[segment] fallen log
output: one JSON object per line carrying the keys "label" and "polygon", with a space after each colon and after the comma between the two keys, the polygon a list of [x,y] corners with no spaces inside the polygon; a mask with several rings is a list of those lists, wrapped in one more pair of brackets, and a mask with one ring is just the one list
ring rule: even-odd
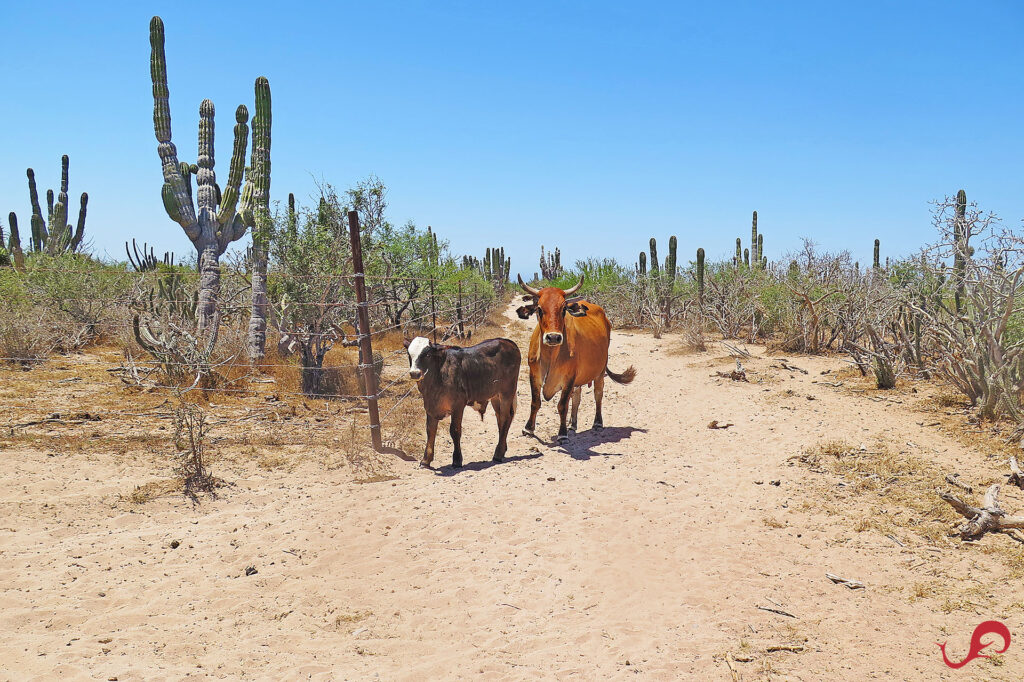
{"label": "fallen log", "polygon": [[987,491],[984,498],[984,507],[978,508],[969,505],[950,493],[941,493],[940,497],[952,507],[968,521],[958,528],[962,538],[966,540],[976,539],[990,532],[1001,532],[1012,529],[1024,529],[1024,517],[1016,516],[1007,516],[1004,510],[999,507],[998,500],[998,495],[1001,488],[1000,484],[994,484]]}

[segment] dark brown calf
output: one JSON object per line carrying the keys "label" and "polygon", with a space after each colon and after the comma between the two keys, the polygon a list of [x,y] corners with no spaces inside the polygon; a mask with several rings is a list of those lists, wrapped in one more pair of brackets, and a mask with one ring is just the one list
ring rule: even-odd
{"label": "dark brown calf", "polygon": [[426,414],[427,440],[421,466],[429,467],[433,459],[435,438],[439,421],[451,415],[450,433],[454,444],[452,467],[462,467],[461,427],[464,410],[468,405],[478,410],[483,418],[488,402],[494,407],[499,429],[499,440],[494,452],[493,461],[500,462],[507,450],[507,434],[514,416],[521,357],[518,346],[510,340],[501,338],[488,340],[467,348],[432,344],[423,336],[404,342],[410,358],[410,376],[415,380],[422,397]]}

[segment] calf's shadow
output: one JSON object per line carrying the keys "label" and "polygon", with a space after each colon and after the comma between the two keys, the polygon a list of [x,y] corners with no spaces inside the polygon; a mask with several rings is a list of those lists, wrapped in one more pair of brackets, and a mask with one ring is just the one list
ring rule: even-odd
{"label": "calf's shadow", "polygon": [[456,469],[450,465],[446,465],[431,469],[436,476],[450,477],[466,471],[483,471],[495,466],[513,463],[519,461],[535,459],[540,457],[544,454],[540,452],[529,452],[531,453],[521,455],[507,456],[500,462],[495,462],[492,460],[465,462],[461,468]]}

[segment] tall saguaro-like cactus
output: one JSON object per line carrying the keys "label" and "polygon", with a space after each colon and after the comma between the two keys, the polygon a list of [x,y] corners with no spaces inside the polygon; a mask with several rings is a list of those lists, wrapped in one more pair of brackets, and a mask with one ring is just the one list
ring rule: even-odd
{"label": "tall saguaro-like cactus", "polygon": [[245,225],[251,228],[252,242],[251,312],[248,333],[248,354],[252,362],[259,362],[264,358],[265,349],[268,303],[267,294],[267,267],[271,229],[270,206],[271,156],[271,94],[268,80],[261,76],[255,80],[255,113],[252,120],[252,143],[250,163],[242,193],[242,218]]}
{"label": "tall saguaro-like cactus", "polygon": [[653,277],[659,277],[659,261],[657,251],[656,239],[652,236],[649,241],[650,253],[650,271]]}
{"label": "tall saguaro-like cactus", "polygon": [[[203,100],[199,108],[200,119],[197,162],[194,166],[179,161],[176,148],[172,141],[163,23],[159,16],[154,16],[150,22],[151,72],[154,106],[153,121],[163,173],[162,197],[165,209],[169,217],[180,225],[198,252],[199,290],[196,315],[198,330],[210,333],[216,318],[216,306],[220,285],[219,259],[229,244],[243,237],[247,226],[241,214],[253,210],[251,203],[243,202],[242,212],[238,212],[239,193],[243,178],[248,132],[248,109],[242,104],[236,110],[233,150],[226,186],[222,192],[217,184],[214,169],[214,106],[211,100]],[[191,174],[196,174],[197,184],[194,198],[191,180]]]}
{"label": "tall saguaro-like cactus", "polygon": [[879,238],[874,240],[873,263],[873,268],[877,271],[880,267],[880,242]]}

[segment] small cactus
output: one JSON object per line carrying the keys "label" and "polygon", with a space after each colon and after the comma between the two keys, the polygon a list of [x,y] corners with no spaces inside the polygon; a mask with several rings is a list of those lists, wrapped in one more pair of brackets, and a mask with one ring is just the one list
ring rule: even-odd
{"label": "small cactus", "polygon": [[737,268],[741,265],[743,261],[742,252],[742,242],[741,238],[737,237],[736,240],[736,251],[734,261]]}
{"label": "small cactus", "polygon": [[[20,270],[24,270],[25,265],[16,213],[10,211],[9,216],[9,225],[10,233],[8,237],[7,249],[8,255],[16,269]],[[0,238],[1,243],[3,238]]]}
{"label": "small cactus", "polygon": [[764,264],[767,260],[763,253],[763,233],[758,235],[757,244],[757,262],[761,265],[762,269],[766,269]]}
{"label": "small cactus", "polygon": [[880,264],[879,260],[880,256],[880,240],[875,238],[874,242],[873,263],[873,268],[876,270],[880,268]]}
{"label": "small cactus", "polygon": [[652,276],[657,277],[659,276],[659,260],[657,254],[657,249],[655,237],[651,237],[649,242],[650,252],[650,268]]}
{"label": "small cactus", "polygon": [[753,210],[751,237],[751,243],[750,250],[752,257],[751,263],[752,261],[756,266],[760,261],[760,255],[758,249],[757,212]]}
{"label": "small cactus", "polygon": [[972,252],[968,245],[969,235],[967,231],[966,214],[967,200],[965,191],[961,189],[957,193],[956,198],[954,228],[954,279],[956,287],[954,296],[956,309],[959,313],[961,309],[964,290],[964,282],[967,259]]}
{"label": "small cactus", "polygon": [[671,236],[669,242],[669,253],[666,258],[665,267],[665,272],[668,278],[670,286],[671,287],[675,280],[677,265],[677,239],[675,236]]}
{"label": "small cactus", "polygon": [[32,211],[31,223],[32,235],[30,246],[31,250],[52,255],[77,252],[81,247],[84,236],[88,199],[88,193],[81,194],[78,220],[74,228],[67,222],[69,213],[68,183],[69,175],[69,156],[63,155],[60,189],[55,195],[53,190],[47,190],[47,219],[43,218],[38,196],[34,170],[30,168],[26,170]]}
{"label": "small cactus", "polygon": [[646,277],[647,273],[647,256],[645,252],[641,251],[639,254],[639,259],[638,272],[641,277]]}
{"label": "small cactus", "polygon": [[746,267],[750,267],[750,254],[749,249],[745,248],[743,254],[743,262]]}
{"label": "small cactus", "polygon": [[703,307],[704,293],[705,252],[703,248],[698,248],[696,256],[697,257],[696,264],[697,281],[698,285],[698,305]]}

